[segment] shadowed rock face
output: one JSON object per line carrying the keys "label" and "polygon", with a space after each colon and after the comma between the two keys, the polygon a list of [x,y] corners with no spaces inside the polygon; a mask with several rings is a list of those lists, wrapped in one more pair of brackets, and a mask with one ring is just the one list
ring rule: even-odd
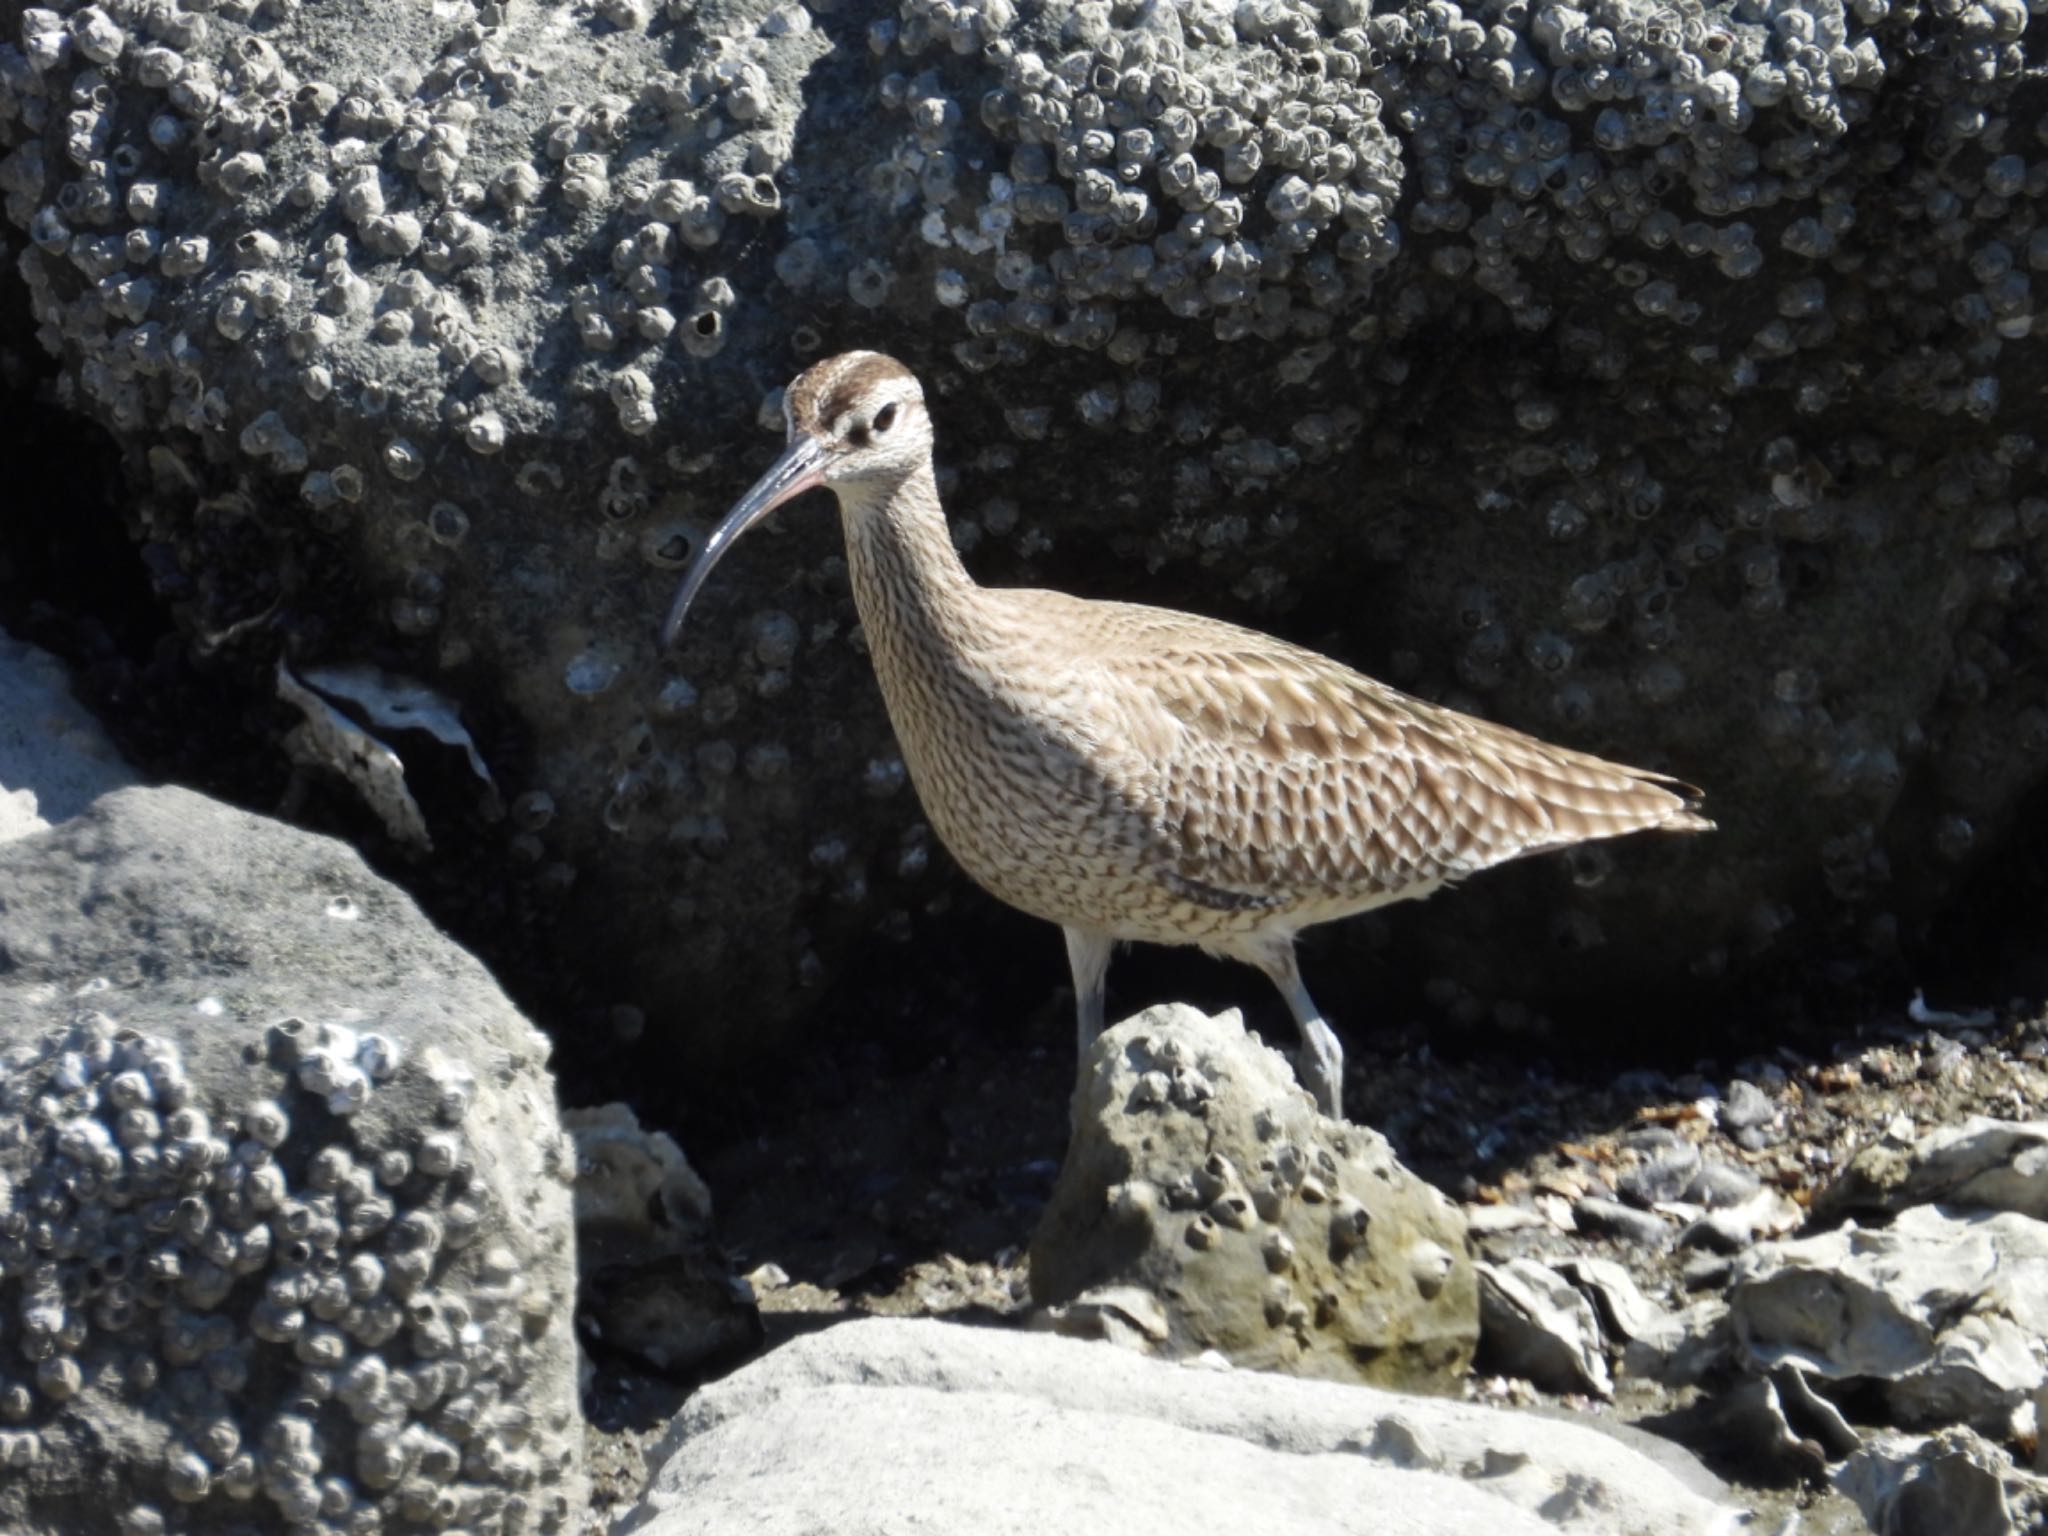
{"label": "shadowed rock face", "polygon": [[0,10],[0,192],[63,387],[144,465],[137,511],[181,594],[180,623],[266,691],[273,663],[374,660],[443,688],[494,721],[511,817],[438,846],[520,869],[520,910],[604,987],[705,1049],[755,1050],[863,945],[914,938],[943,884],[866,672],[834,536],[815,507],[725,565],[673,657],[652,644],[673,574],[716,513],[773,453],[778,386],[826,348],[882,345],[919,371],[933,400],[957,532],[978,575],[1181,605],[1283,631],[1433,697],[1705,785],[1722,833],[1689,847],[1624,846],[1481,884],[1413,923],[1408,965],[1456,1009],[1503,985],[1536,997],[1581,974],[1618,989],[1686,984],[1793,951],[1885,956],[2002,828],[2048,747],[2033,586],[2048,507],[2028,400],[2038,383],[2030,284],[2048,259],[2040,93],[2025,87],[2026,7],[1591,5],[1151,4],[658,5],[296,8],[234,0],[197,12],[149,2]]}

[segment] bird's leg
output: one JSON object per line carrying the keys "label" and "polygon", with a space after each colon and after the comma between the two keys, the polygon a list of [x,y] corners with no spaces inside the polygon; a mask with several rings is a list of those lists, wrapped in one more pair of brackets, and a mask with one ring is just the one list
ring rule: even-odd
{"label": "bird's leg", "polygon": [[1302,1052],[1297,1075],[1324,1115],[1340,1120],[1343,1071],[1343,1050],[1337,1035],[1323,1017],[1301,981],[1291,935],[1270,944],[1257,962],[1285,999],[1302,1036]]}
{"label": "bird's leg", "polygon": [[1063,926],[1074,986],[1076,1013],[1077,1073],[1081,1070],[1090,1049],[1104,1027],[1105,981],[1114,941],[1105,934],[1073,926]]}

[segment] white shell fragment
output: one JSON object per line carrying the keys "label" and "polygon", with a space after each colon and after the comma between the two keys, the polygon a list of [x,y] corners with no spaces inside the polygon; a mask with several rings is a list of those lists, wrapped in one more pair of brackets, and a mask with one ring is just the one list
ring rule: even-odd
{"label": "white shell fragment", "polygon": [[303,682],[328,698],[357,705],[375,726],[393,730],[410,729],[425,731],[444,744],[462,750],[477,778],[490,785],[492,776],[471,735],[460,721],[459,707],[437,691],[421,683],[367,666],[305,668]]}
{"label": "white shell fragment", "polygon": [[396,840],[425,851],[433,846],[422,812],[405,782],[405,767],[398,754],[316,693],[302,684],[281,659],[277,668],[277,694],[299,708],[307,718],[286,736],[286,748],[295,760],[328,768],[346,777]]}

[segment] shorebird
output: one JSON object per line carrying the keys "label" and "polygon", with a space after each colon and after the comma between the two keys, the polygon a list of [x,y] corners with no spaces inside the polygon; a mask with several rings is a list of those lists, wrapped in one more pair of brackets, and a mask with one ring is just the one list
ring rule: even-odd
{"label": "shorebird", "polygon": [[1296,1074],[1326,1115],[1341,1115],[1342,1047],[1300,978],[1293,942],[1303,928],[1428,894],[1483,869],[1521,856],[1646,829],[1708,831],[1697,790],[1669,777],[1616,764],[1411,697],[1317,653],[1250,629],[1181,612],[1039,590],[982,587],[968,574],[953,544],[933,473],[934,425],[916,376],[890,356],[857,350],[816,363],[786,388],[787,448],[710,534],[686,573],[662,630],[671,645],[713,566],[744,532],[790,499],[822,485],[837,495],[857,609],[908,773],[934,831],[965,871],[999,900],[1063,928],[1073,979],[1081,1059],[1103,1027],[1105,973],[1118,941],[1189,945],[1260,968],[1284,996],[1304,1041]]}

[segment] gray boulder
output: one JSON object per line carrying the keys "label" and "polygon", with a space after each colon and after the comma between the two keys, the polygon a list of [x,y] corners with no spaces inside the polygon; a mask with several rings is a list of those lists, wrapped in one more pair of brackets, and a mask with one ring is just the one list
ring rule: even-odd
{"label": "gray boulder", "polygon": [[827,1530],[852,1536],[917,1528],[1005,1536],[1084,1530],[1111,1536],[1182,1536],[1190,1530],[1283,1530],[1303,1536],[1464,1536],[1468,1533],[1697,1536],[1735,1532],[1742,1518],[1711,1478],[1681,1451],[1618,1439],[1584,1424],[1354,1386],[1152,1361],[1103,1344],[944,1323],[869,1319],[802,1336],[697,1395],[677,1420],[646,1500],[614,1528],[614,1536],[770,1536]]}
{"label": "gray boulder", "polygon": [[1030,1245],[1031,1290],[1037,1304],[1057,1308],[1135,1292],[1155,1299],[1148,1346],[1178,1357],[1213,1349],[1240,1365],[1388,1385],[1442,1384],[1456,1380],[1470,1363],[1479,1328],[1477,1286],[1460,1213],[1446,1197],[1402,1167],[1377,1132],[1322,1118],[1282,1057],[1246,1033],[1235,1011],[1211,1018],[1183,1004],[1155,1007],[1104,1032],[1091,1052],[1074,1099],[1073,1131],[1055,1189]]}
{"label": "gray boulder", "polygon": [[63,826],[0,847],[0,1465],[0,1528],[30,1536],[149,1536],[162,1532],[351,1532],[424,1528],[504,1535],[576,1531],[585,1506],[574,1336],[573,1152],[556,1115],[546,1044],[481,970],[346,847],[175,789],[126,789],[104,797]]}
{"label": "gray boulder", "polygon": [[1410,966],[1459,1014],[1498,992],[1640,998],[1807,945],[1886,957],[1999,833],[2048,760],[2032,577],[2048,527],[2032,285],[2048,257],[2022,1],[1527,5],[902,0],[896,7],[602,0],[571,15],[510,0],[438,6],[0,0],[0,194],[63,394],[148,467],[150,540],[184,626],[265,697],[280,649],[296,664],[379,662],[502,719],[511,819],[465,836],[468,855],[510,858],[572,952],[625,1003],[678,1016],[699,1048],[763,1051],[857,951],[923,925],[941,880],[869,682],[835,537],[817,512],[729,563],[678,657],[657,655],[652,630],[680,563],[773,448],[777,386],[826,349],[883,343],[921,371],[939,410],[948,496],[979,575],[1193,607],[1282,629],[1426,693],[1704,783],[1724,831],[1687,847],[1623,848],[1489,880],[1413,921]]}

